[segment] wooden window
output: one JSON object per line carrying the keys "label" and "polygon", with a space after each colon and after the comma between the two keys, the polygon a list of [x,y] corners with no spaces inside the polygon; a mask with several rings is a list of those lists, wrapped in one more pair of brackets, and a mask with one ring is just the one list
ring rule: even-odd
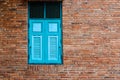
{"label": "wooden window", "polygon": [[30,64],[62,64],[62,34],[61,36],[62,32],[61,17],[62,10],[61,9],[61,2],[29,2],[29,23],[28,30],[29,28],[28,36],[29,40],[28,38],[29,44],[28,43],[29,54],[29,58],[28,60]]}

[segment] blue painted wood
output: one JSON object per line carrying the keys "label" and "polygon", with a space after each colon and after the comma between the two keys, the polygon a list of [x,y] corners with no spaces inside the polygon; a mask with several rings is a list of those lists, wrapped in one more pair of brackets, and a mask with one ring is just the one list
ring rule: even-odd
{"label": "blue painted wood", "polygon": [[[47,29],[46,35],[47,39],[46,40],[47,44],[45,45],[48,45],[46,55],[47,58],[46,63],[51,64],[49,63],[56,64],[54,63],[58,64],[61,64],[62,60],[61,59],[62,52],[61,49],[62,51],[61,37],[61,31],[60,20],[46,20],[46,28],[47,26],[46,31]],[[49,30],[50,27],[48,26],[52,26],[48,24],[56,24],[56,25],[52,25],[53,27],[54,30],[54,26],[56,27],[57,26],[57,31],[55,31],[56,29],[55,30],[51,31],[49,31],[50,29]]]}
{"label": "blue painted wood", "polygon": [[[61,31],[60,20],[30,20],[29,36],[30,40],[29,44],[30,54],[29,63],[45,64],[61,64],[62,60],[61,59],[62,51],[61,36]],[[42,29],[37,29],[37,28],[41,28]],[[34,27],[35,25],[35,29]],[[54,29],[51,29],[52,28]]]}
{"label": "blue painted wood", "polygon": [[[44,38],[44,32],[43,28],[44,24],[42,20],[30,20],[29,36],[30,41],[29,42],[29,50],[30,48],[29,57],[29,63],[44,63],[45,61],[44,62],[43,48],[44,42],[43,44]],[[34,29],[36,28],[42,28],[40,29]]]}

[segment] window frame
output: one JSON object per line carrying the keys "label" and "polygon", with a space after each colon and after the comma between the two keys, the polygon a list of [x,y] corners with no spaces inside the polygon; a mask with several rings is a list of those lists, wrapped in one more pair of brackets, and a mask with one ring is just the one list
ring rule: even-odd
{"label": "window frame", "polygon": [[[62,65],[63,63],[63,42],[62,38],[63,40],[62,27],[62,1],[52,1],[53,2],[59,2],[60,6],[60,18],[46,18],[46,7],[44,9],[44,18],[30,18],[30,3],[33,2],[43,2],[45,6],[46,6],[46,4],[47,2],[51,2],[51,1],[28,1],[28,64],[33,65]],[[29,36],[30,38],[29,34],[30,36],[29,32],[30,34],[29,29],[30,25],[29,21],[31,20],[35,20],[33,19],[38,20],[60,20],[61,24],[60,23],[61,29],[61,41],[60,39],[61,45],[61,52],[60,50],[61,54],[61,63],[30,63],[29,60],[30,56],[30,52],[31,52],[29,48],[30,47],[29,44],[30,41]],[[47,46],[46,44],[45,46]],[[44,6],[43,5],[43,7],[44,7]]]}

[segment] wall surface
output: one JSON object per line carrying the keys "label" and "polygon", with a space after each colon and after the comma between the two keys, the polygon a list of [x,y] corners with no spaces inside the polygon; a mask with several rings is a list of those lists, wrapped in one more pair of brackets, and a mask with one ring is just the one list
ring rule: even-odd
{"label": "wall surface", "polygon": [[28,14],[27,10],[28,8],[27,0],[0,0],[0,80],[120,80],[120,0],[63,0],[63,55],[63,65],[28,65],[28,56],[27,58],[28,53],[27,44],[28,46],[27,37],[28,28],[27,24],[28,22],[27,18]]}

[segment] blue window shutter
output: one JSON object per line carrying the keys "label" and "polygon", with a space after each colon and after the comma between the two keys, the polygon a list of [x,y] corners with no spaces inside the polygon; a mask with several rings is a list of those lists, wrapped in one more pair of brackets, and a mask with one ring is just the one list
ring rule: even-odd
{"label": "blue window shutter", "polygon": [[46,55],[47,57],[46,63],[51,63],[56,64],[54,63],[59,64],[61,64],[61,53],[62,55],[61,50],[61,33],[60,20],[48,20],[46,21],[47,33],[47,46],[48,44],[47,49]]}
{"label": "blue window shutter", "polygon": [[29,63],[38,64],[61,64],[62,62],[61,57],[62,57],[61,36],[61,31],[60,20],[30,20],[29,35],[30,40],[29,45],[30,49],[29,50]]}
{"label": "blue window shutter", "polygon": [[29,35],[30,40],[29,43],[29,49],[30,47],[29,52],[29,63],[44,63],[43,52],[43,30],[42,29],[43,25],[43,21],[37,20],[30,20]]}

